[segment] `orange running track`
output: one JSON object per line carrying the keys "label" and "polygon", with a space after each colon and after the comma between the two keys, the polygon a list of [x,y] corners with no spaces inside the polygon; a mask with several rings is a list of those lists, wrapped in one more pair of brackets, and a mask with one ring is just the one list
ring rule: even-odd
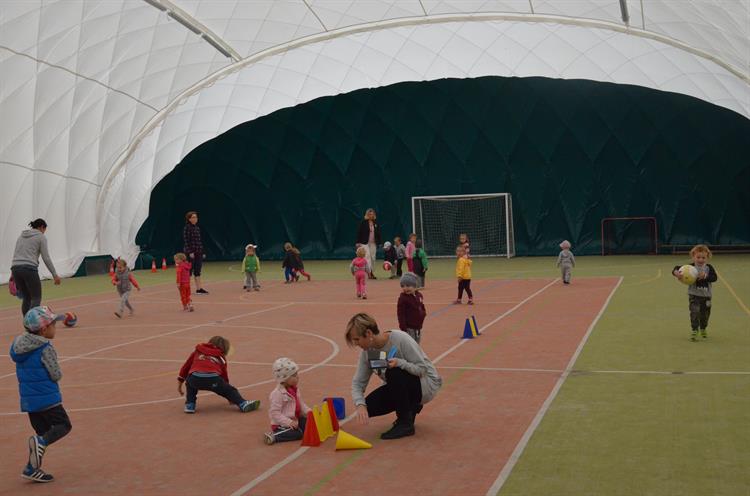
{"label": "orange running track", "polygon": [[[264,446],[261,434],[268,429],[267,398],[274,385],[269,366],[278,356],[289,356],[301,365],[300,391],[310,406],[326,396],[344,396],[351,414],[350,384],[358,354],[344,345],[344,325],[357,310],[373,313],[383,329],[396,328],[395,305],[399,290],[398,281],[369,281],[367,301],[356,300],[353,282],[315,281],[288,285],[266,281],[261,292],[242,293],[240,283],[218,283],[210,287],[211,295],[195,297],[196,312],[182,313],[176,288],[170,285],[149,288],[131,297],[137,315],[119,320],[114,315],[116,295],[102,295],[47,302],[56,312],[74,310],[80,322],[73,330],[60,327],[55,342],[64,376],[61,384],[65,406],[73,422],[73,432],[49,449],[42,468],[56,476],[55,483],[33,487],[35,494],[247,494],[270,495],[331,494],[379,494],[390,491],[442,495],[487,493],[547,400],[560,384],[566,368],[616,287],[618,278],[576,278],[570,287],[552,279],[474,281],[476,306],[454,305],[455,281],[433,281],[424,292],[428,313],[421,343],[445,379],[442,390],[417,418],[415,437],[383,442],[377,436],[389,428],[393,415],[375,418],[365,427],[349,421],[342,428],[374,444],[371,450],[334,452],[334,439],[317,448],[300,448],[298,442]],[[19,477],[27,458],[26,439],[33,433],[26,415],[19,413],[14,366],[7,354],[12,338],[22,330],[18,308],[0,311],[0,458],[0,494],[19,494],[32,484]],[[243,414],[217,395],[201,395],[196,415],[184,415],[176,381],[177,370],[196,344],[218,333],[230,339],[235,349],[229,368],[230,381],[249,399],[261,398],[261,411]],[[474,340],[460,341],[465,318],[474,314],[484,335]]]}

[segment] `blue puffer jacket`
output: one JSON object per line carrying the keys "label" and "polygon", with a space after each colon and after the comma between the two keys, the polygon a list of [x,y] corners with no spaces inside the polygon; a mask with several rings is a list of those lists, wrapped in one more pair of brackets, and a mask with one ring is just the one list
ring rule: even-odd
{"label": "blue puffer jacket", "polygon": [[62,376],[57,359],[57,355],[49,340],[41,336],[27,332],[15,338],[10,349],[10,356],[16,364],[16,373],[19,383],[21,412],[35,412],[45,410],[63,402],[58,382]]}

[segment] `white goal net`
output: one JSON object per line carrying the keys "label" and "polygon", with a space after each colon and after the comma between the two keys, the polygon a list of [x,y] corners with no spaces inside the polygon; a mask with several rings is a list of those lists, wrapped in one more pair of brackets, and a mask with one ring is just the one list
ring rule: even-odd
{"label": "white goal net", "polygon": [[512,201],[509,193],[490,194],[412,197],[412,217],[414,233],[422,240],[426,252],[429,257],[452,257],[459,242],[459,234],[464,233],[468,234],[471,256],[502,256],[510,258],[515,255],[513,228]]}

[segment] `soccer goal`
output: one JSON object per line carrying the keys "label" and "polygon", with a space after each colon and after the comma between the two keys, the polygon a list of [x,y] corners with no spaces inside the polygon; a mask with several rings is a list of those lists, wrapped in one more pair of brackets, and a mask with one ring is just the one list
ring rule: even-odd
{"label": "soccer goal", "polygon": [[601,237],[602,255],[633,254],[658,254],[658,239],[657,222],[655,217],[609,217],[601,220]]}
{"label": "soccer goal", "polygon": [[429,257],[454,257],[460,233],[467,233],[470,244],[471,256],[494,256],[513,257],[515,253],[513,226],[512,201],[510,193],[496,193],[490,194],[435,196],[426,196],[412,197],[412,217],[414,233],[420,238]]}

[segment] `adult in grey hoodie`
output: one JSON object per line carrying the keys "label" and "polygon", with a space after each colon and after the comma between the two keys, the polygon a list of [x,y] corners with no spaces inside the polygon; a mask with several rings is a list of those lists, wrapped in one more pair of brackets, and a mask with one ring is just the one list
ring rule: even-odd
{"label": "adult in grey hoodie", "polygon": [[[442,385],[442,380],[433,364],[424,352],[409,334],[399,330],[380,332],[375,319],[365,313],[358,313],[351,318],[347,326],[346,339],[349,346],[362,348],[355,375],[352,380],[352,397],[357,413],[357,417],[361,423],[366,423],[370,417],[380,416],[396,411],[397,418],[391,429],[381,434],[381,439],[395,439],[415,434],[414,422],[417,414],[421,412],[422,406],[433,399]],[[373,373],[379,376],[384,383],[365,397],[365,390]]]}
{"label": "adult in grey hoodie", "polygon": [[38,272],[40,255],[54,279],[54,284],[59,285],[61,280],[56,271],[49,254],[45,232],[48,224],[42,219],[37,219],[29,223],[30,229],[23,231],[16,244],[11,265],[11,273],[17,287],[23,296],[22,309],[22,315],[26,315],[29,309],[41,305],[42,290]]}

